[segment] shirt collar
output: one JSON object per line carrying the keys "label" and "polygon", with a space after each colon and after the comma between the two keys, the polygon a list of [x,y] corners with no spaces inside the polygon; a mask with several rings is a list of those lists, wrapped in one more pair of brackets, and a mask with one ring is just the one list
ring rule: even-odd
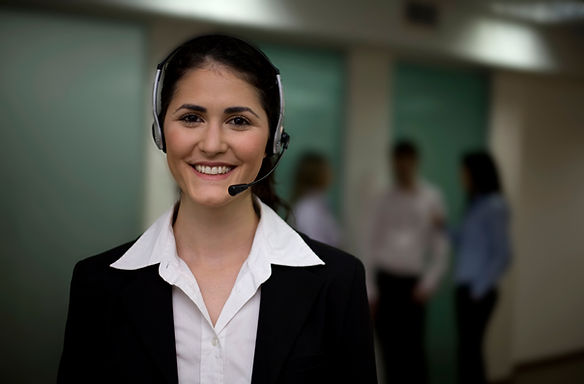
{"label": "shirt collar", "polygon": [[[248,262],[252,268],[256,265],[265,263],[295,267],[323,265],[324,263],[311,249],[304,241],[300,235],[295,231],[268,206],[256,197],[256,201],[260,209],[260,220],[254,238]],[[165,262],[169,263],[176,262],[176,245],[172,225],[174,206],[159,217],[119,259],[109,266],[117,269],[134,270]]]}

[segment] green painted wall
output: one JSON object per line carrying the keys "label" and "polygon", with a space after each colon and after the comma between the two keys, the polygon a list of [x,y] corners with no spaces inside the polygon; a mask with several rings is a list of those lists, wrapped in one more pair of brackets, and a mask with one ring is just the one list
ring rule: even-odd
{"label": "green painted wall", "polygon": [[292,179],[294,170],[299,156],[306,150],[320,151],[328,157],[332,164],[335,174],[335,180],[331,190],[331,199],[335,209],[339,211],[341,196],[342,141],[344,136],[345,64],[343,55],[337,52],[270,45],[262,45],[262,48],[281,72],[285,98],[285,116],[284,125],[291,138],[290,146],[276,172],[277,190],[282,198],[289,199],[293,186]]}
{"label": "green painted wall", "polygon": [[[394,138],[407,138],[415,141],[421,149],[422,156],[421,173],[425,178],[439,187],[442,191],[448,208],[450,225],[456,225],[459,221],[465,205],[459,179],[460,159],[463,153],[469,150],[485,147],[486,143],[489,92],[488,87],[488,77],[480,73],[457,69],[436,68],[399,62],[393,69],[393,116]],[[431,382],[435,384],[450,384],[456,382],[455,333],[452,279],[447,276],[440,290],[429,306],[427,329],[427,345]]]}
{"label": "green painted wall", "polygon": [[143,122],[145,43],[144,31],[137,25],[50,14],[37,14],[0,9],[0,108],[2,140],[0,155],[0,210],[1,214],[0,243],[1,270],[0,285],[1,328],[3,333],[0,360],[0,383],[54,383],[62,345],[70,278],[76,261],[131,239],[139,234],[143,199],[143,135],[148,134],[148,126]]}

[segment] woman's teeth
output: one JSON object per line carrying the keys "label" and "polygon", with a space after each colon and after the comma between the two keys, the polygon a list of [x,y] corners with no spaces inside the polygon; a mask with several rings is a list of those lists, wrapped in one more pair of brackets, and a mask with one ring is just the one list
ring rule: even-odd
{"label": "woman's teeth", "polygon": [[194,168],[199,172],[205,174],[213,175],[222,174],[228,173],[232,168],[227,166],[213,166],[195,165]]}

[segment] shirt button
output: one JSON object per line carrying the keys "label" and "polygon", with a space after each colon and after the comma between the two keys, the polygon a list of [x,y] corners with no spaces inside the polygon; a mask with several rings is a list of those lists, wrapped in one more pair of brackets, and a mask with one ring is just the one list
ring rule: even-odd
{"label": "shirt button", "polygon": [[217,346],[218,342],[218,341],[217,337],[213,337],[212,341],[212,345],[215,346]]}

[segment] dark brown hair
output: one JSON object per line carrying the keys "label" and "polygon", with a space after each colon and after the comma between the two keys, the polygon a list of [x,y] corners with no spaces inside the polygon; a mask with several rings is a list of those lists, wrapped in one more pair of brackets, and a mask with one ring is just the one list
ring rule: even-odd
{"label": "dark brown hair", "polygon": [[462,165],[468,172],[470,180],[470,190],[467,199],[470,200],[473,198],[486,195],[493,193],[501,193],[501,185],[498,171],[495,162],[489,153],[483,150],[466,153],[462,159]]}
{"label": "dark brown hair", "polygon": [[396,142],[391,149],[391,154],[394,159],[398,158],[407,157],[415,159],[419,159],[419,151],[417,147],[413,141],[403,139]]}

